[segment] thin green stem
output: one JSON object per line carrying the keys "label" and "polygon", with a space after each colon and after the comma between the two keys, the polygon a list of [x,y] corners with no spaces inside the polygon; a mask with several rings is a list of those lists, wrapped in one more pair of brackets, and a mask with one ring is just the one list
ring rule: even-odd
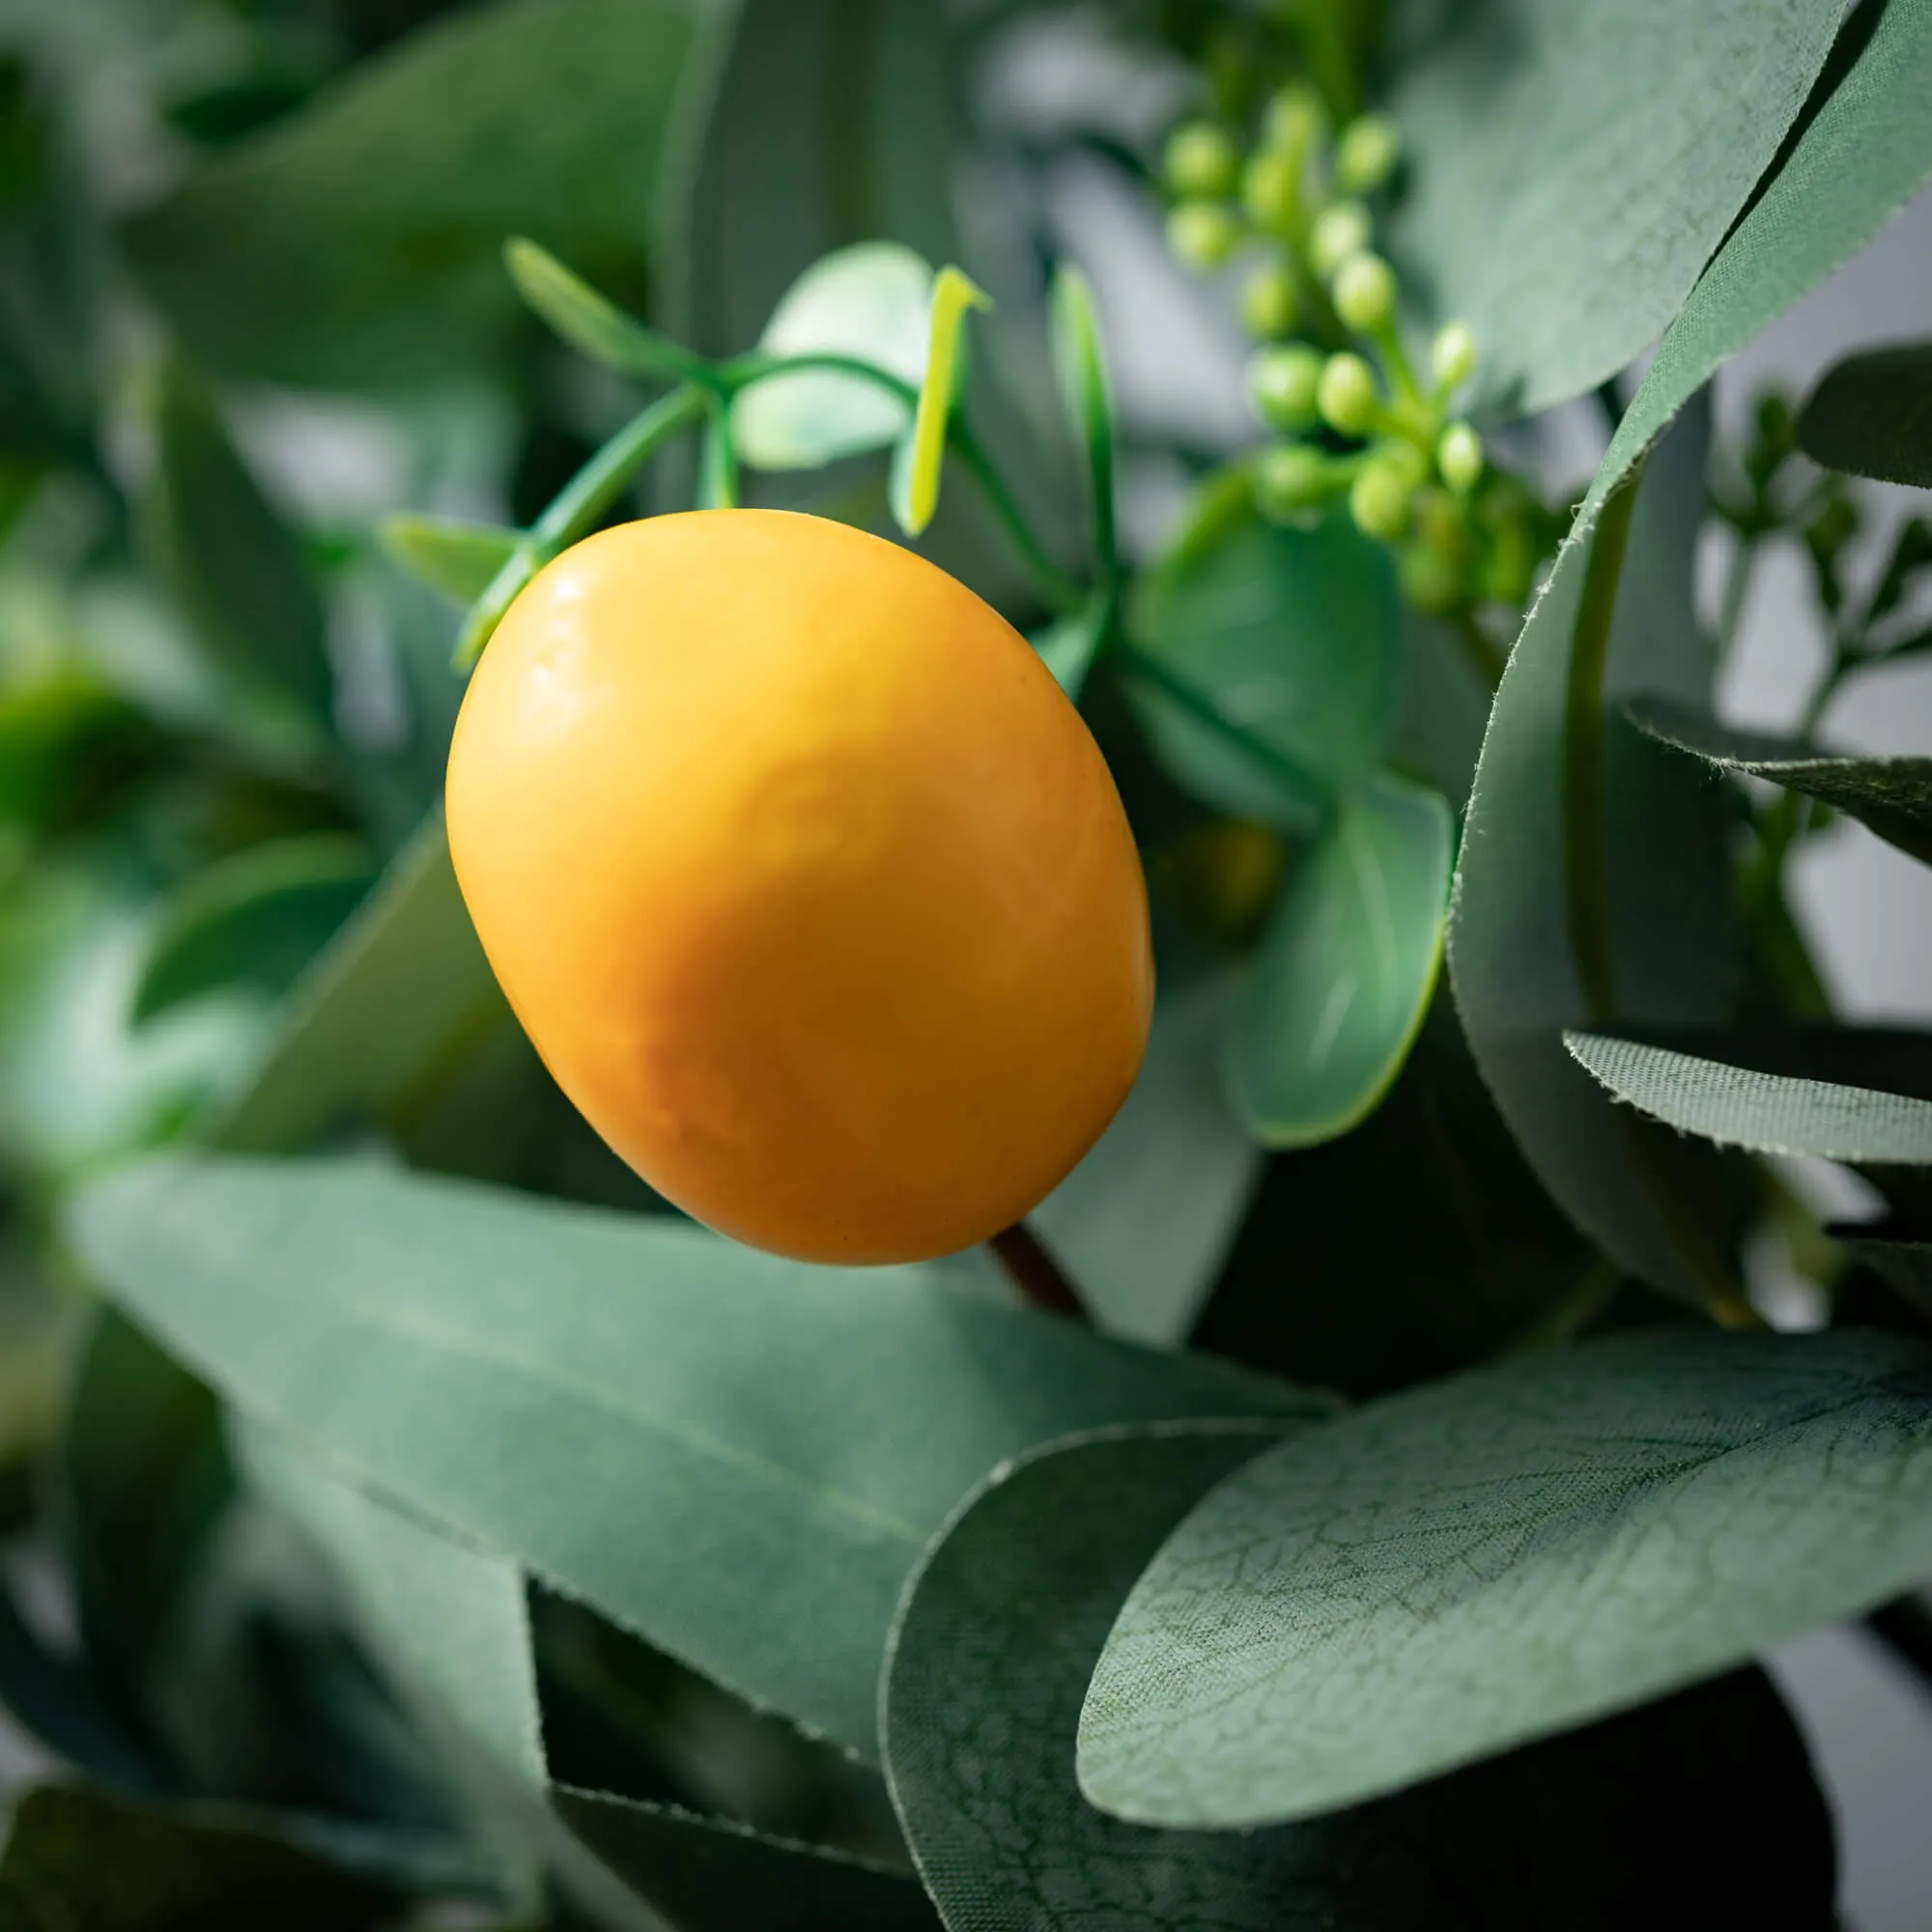
{"label": "thin green stem", "polygon": [[734,508],[739,503],[739,465],[729,420],[729,402],[715,394],[710,400],[704,427],[697,497],[701,508]]}
{"label": "thin green stem", "polygon": [[672,437],[702,419],[708,406],[705,394],[694,385],[683,385],[650,405],[611,437],[556,496],[531,527],[531,535],[538,550],[552,554],[591,532],[650,458]]}
{"label": "thin green stem", "polygon": [[1716,660],[1720,665],[1726,662],[1737,639],[1750,581],[1758,554],[1760,538],[1754,533],[1739,529],[1725,580],[1715,645]]}

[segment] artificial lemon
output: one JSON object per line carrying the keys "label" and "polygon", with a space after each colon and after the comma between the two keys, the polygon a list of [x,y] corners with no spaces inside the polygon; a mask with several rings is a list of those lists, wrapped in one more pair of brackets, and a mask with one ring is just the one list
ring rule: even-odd
{"label": "artificial lemon", "polygon": [[875,1263],[937,1256],[989,1237],[1035,1207],[1098,1137],[1132,1084],[1146,1042],[1152,990],[1147,906],[1139,861],[1108,768],[1079,717],[1026,641],[972,591],[908,551],[836,523],[783,512],[723,510],[660,517],[595,534],[551,562],[512,605],[478,667],[459,718],[446,781],[449,838],[463,894],[502,987],[556,1080],[597,1130],[647,1181],[701,1221],[745,1242],[807,1260]]}

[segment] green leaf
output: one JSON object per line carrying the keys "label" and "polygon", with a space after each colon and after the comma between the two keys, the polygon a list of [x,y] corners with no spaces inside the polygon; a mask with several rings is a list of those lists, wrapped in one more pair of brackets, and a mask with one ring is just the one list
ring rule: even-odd
{"label": "green leaf", "polygon": [[856,243],[888,241],[904,244],[929,263],[957,256],[950,185],[958,122],[953,54],[945,11],[935,0],[908,0],[856,12],[847,0],[745,0],[727,15],[721,11],[701,60],[694,62],[688,138],[655,200],[652,250],[655,318],[671,337],[707,355],[733,355],[757,336],[785,292],[821,259]]}
{"label": "green leaf", "polygon": [[1560,0],[1501,0],[1447,38],[1428,8],[1399,9],[1388,53],[1397,75],[1388,106],[1402,130],[1412,175],[1391,234],[1396,256],[1431,293],[1436,319],[1466,322],[1480,346],[1479,392],[1485,407],[1527,414],[1592,388],[1630,363],[1677,313],[1795,120],[1833,41],[1842,10],[1835,0],[1792,0],[1771,11],[1750,0],[1710,0],[1696,7],[1648,0],[1578,14]]}
{"label": "green leaf", "polygon": [[471,605],[488,590],[499,572],[524,549],[526,540],[524,532],[459,519],[406,513],[385,518],[380,532],[384,549],[408,571],[453,603]]}
{"label": "green leaf", "polygon": [[272,995],[284,993],[361,900],[375,873],[370,856],[361,839],[343,834],[318,834],[264,842],[222,861],[198,875],[169,905],[156,930],[130,1010],[136,1024],[208,992],[242,987]]}
{"label": "green leaf", "polygon": [[1724,361],[1776,316],[1859,252],[1889,219],[1907,205],[1932,170],[1932,150],[1923,137],[1923,76],[1932,54],[1932,0],[1876,0],[1854,16],[1854,27],[1870,18],[1870,39],[1720,248],[1670,325],[1606,453],[1577,526],[1585,530],[1609,493],[1674,414]]}
{"label": "green leaf", "polygon": [[1261,761],[1183,709],[1169,692],[1136,676],[1132,692],[1159,756],[1185,787],[1235,814],[1297,824],[1373,768],[1393,716],[1402,611],[1387,552],[1339,514],[1311,528],[1281,527],[1263,521],[1243,493],[1143,581],[1131,631],[1142,657],[1201,692],[1220,717],[1261,741],[1274,760]]}
{"label": "green leaf", "polygon": [[1655,1332],[1519,1360],[1384,1400],[1291,1439],[1222,1483],[1168,1540],[1120,1613],[1080,1722],[1079,1780],[1094,1803],[1135,1823],[1219,1828],[1304,1817],[1371,1797],[1710,1675],[1807,1628],[1854,1613],[1902,1589],[1932,1562],[1932,1351],[1899,1338],[1859,1333],[1780,1337]]}
{"label": "green leaf", "polygon": [[1797,424],[1800,447],[1826,468],[1918,488],[1932,487],[1932,343],[1918,342],[1852,355],[1830,369],[1804,406]]}
{"label": "green leaf", "polygon": [[0,1704],[14,1722],[58,1758],[122,1789],[144,1792],[154,1790],[157,1781],[144,1747],[122,1727],[76,1662],[48,1649],[23,1620],[8,1588],[0,1587]]}
{"label": "green leaf", "polygon": [[666,1806],[639,1804],[603,1794],[558,1789],[551,1801],[559,1817],[600,1860],[684,1932],[939,1932],[939,1920],[921,1887],[903,1876],[856,1860],[767,1835],[722,1820],[705,1820]]}
{"label": "green leaf", "polygon": [[1087,678],[1106,637],[1107,611],[1098,603],[1073,616],[1063,618],[1029,639],[1066,696],[1077,704],[1081,697]]}
{"label": "green leaf", "polygon": [[1072,1774],[1080,1702],[1118,1603],[1175,1519],[1244,1452],[1241,1437],[1172,1429],[1086,1438],[1037,1452],[983,1486],[927,1556],[902,1604],[883,1698],[889,1775],[913,1851],[953,1932],[1138,1932],[1143,1926],[1211,1926],[1236,1932],[1624,1932],[1628,1926],[1768,1922],[1824,1932],[1834,1922],[1832,1821],[1797,1730],[1762,1673],[1752,1670],[1367,1806],[1311,1823],[1239,1833],[1143,1830],[1102,1815],[1082,1799]]}
{"label": "green leaf", "polygon": [[154,467],[140,500],[143,533],[152,562],[212,656],[244,684],[291,698],[313,722],[327,725],[333,686],[326,652],[326,613],[297,538],[271,506],[236,451],[206,389],[179,356],[164,356],[155,377],[152,412],[156,448]]}
{"label": "green leaf", "polygon": [[702,379],[709,372],[706,362],[632,318],[536,242],[519,235],[505,244],[503,261],[522,298],[566,342],[591,359],[635,378],[677,383]]}
{"label": "green leaf", "polygon": [[1096,1146],[1027,1220],[1081,1288],[1106,1330],[1157,1346],[1177,1345],[1222,1264],[1259,1179],[1263,1158],[1229,1108],[1216,1072],[1216,1054],[1225,1027],[1229,987],[1225,973],[1176,988],[1163,981],[1146,1055],[1132,1092]]}
{"label": "green leaf", "polygon": [[1926,864],[1932,864],[1932,757],[1873,758],[1833,753],[1810,742],[1770,733],[1731,728],[1697,711],[1659,700],[1640,700],[1629,707],[1633,720],[1653,738],[1728,772],[1754,777],[1813,797],[1859,820],[1878,836]]}
{"label": "green leaf", "polygon": [[[1620,1100],[1680,1130],[1721,1144],[1775,1153],[1808,1154],[1853,1163],[1932,1165],[1932,1099],[1889,1091],[1896,1058],[1887,1051],[1893,1037],[1848,1035],[1846,1044],[1867,1043],[1870,1085],[1852,1085],[1762,1068],[1637,1039],[1572,1031],[1563,1037],[1570,1053]],[[1929,1051],[1917,1055],[1922,1066]]]}
{"label": "green leaf", "polygon": [[[870,361],[918,390],[925,375],[935,275],[925,260],[897,242],[878,242],[849,245],[814,264],[783,294],[760,338],[759,349],[773,355],[834,354]],[[829,372],[798,372],[756,380],[737,394],[731,406],[731,436],[744,462],[767,471],[812,468],[896,442],[912,419],[913,410],[882,386],[862,378]]]}
{"label": "green leaf", "polygon": [[237,1101],[212,1131],[215,1144],[237,1151],[274,1151],[299,1147],[346,1124],[375,1120],[405,1127],[467,1053],[514,1024],[464,905],[451,865],[440,814],[435,814],[392,863],[381,883],[296,988],[280,1029]]}
{"label": "green leaf", "polygon": [[[178,1161],[128,1169],[83,1196],[75,1232],[99,1278],[234,1402],[323,1448],[350,1472],[461,1537],[515,1560],[731,1688],[863,1751],[870,1748],[877,1661],[896,1591],[925,1537],[984,1469],[1037,1439],[1089,1425],[1208,1412],[1306,1413],[1315,1398],[1199,1358],[1159,1356],[950,1288],[945,1268],[820,1269],[785,1263],[668,1221],[573,1209],[371,1167]],[[665,1560],[696,1538],[704,1562]]]}
{"label": "green leaf", "polygon": [[518,313],[498,254],[506,235],[523,234],[596,274],[617,266],[634,274],[639,225],[664,161],[694,44],[711,13],[683,0],[500,0],[431,22],[323,92],[306,110],[200,165],[167,198],[130,222],[124,238],[146,289],[198,357],[223,373],[282,383],[354,387],[438,377],[506,343]]}
{"label": "green leaf", "polygon": [[45,1785],[28,1792],[16,1805],[0,1870],[0,1924],[23,1932],[85,1927],[87,1932],[171,1932],[187,1925],[213,1932],[269,1925],[291,1932],[346,1932],[390,1921],[394,1902],[385,1890],[270,1835],[230,1825],[149,1809],[89,1790]]}
{"label": "green leaf", "polygon": [[1321,837],[1301,858],[1237,990],[1223,1057],[1223,1075],[1235,1112],[1260,1144],[1275,1148],[1310,1147],[1348,1131],[1375,1108],[1397,1075],[1427,1012],[1440,959],[1454,848],[1454,815],[1440,795],[1380,779],[1344,795]]}
{"label": "green leaf", "polygon": [[966,352],[964,322],[970,309],[991,307],[990,299],[958,268],[943,267],[933,284],[924,371],[913,423],[895,449],[889,494],[894,518],[908,537],[923,533],[936,512],[949,429],[956,397],[963,383]]}
{"label": "green leaf", "polygon": [[1932,1242],[1914,1241],[1866,1233],[1857,1228],[1839,1227],[1830,1231],[1851,1253],[1869,1265],[1895,1293],[1922,1315],[1932,1318]]}
{"label": "green leaf", "polygon": [[1056,377],[1071,426],[1087,455],[1094,551],[1101,571],[1110,572],[1117,567],[1114,495],[1113,415],[1108,378],[1091,289],[1079,269],[1063,263],[1056,270],[1049,300]]}

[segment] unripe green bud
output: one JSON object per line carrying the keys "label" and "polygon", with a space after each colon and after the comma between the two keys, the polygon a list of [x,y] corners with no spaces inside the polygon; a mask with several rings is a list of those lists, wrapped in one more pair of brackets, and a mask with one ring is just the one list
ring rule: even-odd
{"label": "unripe green bud", "polygon": [[1280,90],[1269,103],[1264,120],[1264,143],[1270,148],[1304,156],[1327,134],[1328,115],[1317,91],[1304,84],[1291,84]]}
{"label": "unripe green bud", "polygon": [[1296,298],[1293,279],[1285,267],[1277,264],[1259,269],[1249,279],[1242,290],[1241,306],[1243,321],[1252,334],[1264,339],[1286,336],[1293,329],[1296,312]]}
{"label": "unripe green bud", "polygon": [[1318,417],[1317,396],[1325,361],[1321,353],[1303,344],[1264,349],[1252,359],[1248,373],[1250,394],[1261,416],[1270,427],[1291,432],[1308,428]]}
{"label": "unripe green bud", "polygon": [[1481,440],[1471,426],[1458,420],[1449,424],[1442,432],[1436,446],[1436,465],[1444,482],[1459,495],[1466,495],[1481,477],[1485,459]]}
{"label": "unripe green bud", "polygon": [[1374,334],[1393,322],[1396,308],[1396,282],[1391,269],[1379,256],[1365,252],[1350,256],[1337,269],[1332,288],[1336,312],[1345,326],[1357,333]]}
{"label": "unripe green bud", "polygon": [[1380,443],[1375,454],[1375,460],[1387,466],[1395,473],[1404,479],[1411,491],[1418,490],[1429,480],[1431,467],[1428,455],[1407,438],[1396,438]]}
{"label": "unripe green bud", "polygon": [[1379,115],[1367,115],[1354,120],[1342,132],[1335,151],[1334,177],[1337,186],[1346,194],[1368,194],[1381,185],[1392,174],[1400,154],[1400,138],[1392,123]]}
{"label": "unripe green bud", "polygon": [[1476,346],[1473,334],[1464,324],[1452,322],[1438,331],[1432,344],[1431,366],[1437,384],[1444,389],[1453,389],[1468,380],[1476,365]]}
{"label": "unripe green bud", "polygon": [[1316,272],[1325,278],[1333,275],[1344,262],[1367,249],[1374,234],[1369,213],[1359,202],[1346,201],[1331,205],[1318,216],[1311,229],[1308,249],[1310,262]]}
{"label": "unripe green bud", "polygon": [[1359,436],[1367,432],[1375,415],[1378,399],[1374,375],[1365,359],[1346,352],[1327,358],[1318,385],[1317,405],[1321,417],[1343,435]]}
{"label": "unripe green bud", "polygon": [[1221,199],[1233,193],[1240,171],[1240,154],[1231,134],[1212,122],[1184,123],[1172,132],[1165,147],[1164,175],[1170,192],[1183,199]]}
{"label": "unripe green bud", "polygon": [[1276,521],[1293,520],[1319,509],[1336,490],[1331,462],[1319,450],[1306,444],[1283,443],[1265,448],[1256,460],[1254,474],[1255,499],[1264,514]]}
{"label": "unripe green bud", "polygon": [[1300,170],[1295,157],[1278,151],[1264,150],[1251,157],[1241,176],[1241,199],[1252,219],[1264,228],[1280,230],[1292,220],[1300,191]]}
{"label": "unripe green bud", "polygon": [[1188,266],[1199,269],[1212,268],[1226,261],[1241,238],[1241,227],[1233,211],[1222,203],[1195,199],[1179,203],[1170,212],[1166,230],[1169,246],[1176,257]]}
{"label": "unripe green bud", "polygon": [[1413,506],[1413,488],[1393,465],[1378,459],[1365,466],[1357,474],[1350,492],[1350,508],[1352,519],[1363,533],[1385,542],[1399,539],[1407,528]]}

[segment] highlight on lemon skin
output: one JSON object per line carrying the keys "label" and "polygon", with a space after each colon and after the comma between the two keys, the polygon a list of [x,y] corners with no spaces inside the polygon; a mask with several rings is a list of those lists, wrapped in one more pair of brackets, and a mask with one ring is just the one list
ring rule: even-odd
{"label": "highlight on lemon skin", "polygon": [[501,985],[554,1077],[595,1128],[650,1184],[701,1221],[750,1244],[815,1262],[880,1263],[935,1257],[990,1237],[1037,1206],[1096,1140],[1134,1082],[1153,999],[1147,902],[1139,858],[1106,763],[1076,712],[1027,642],[967,587],[910,552],[847,526],[787,512],[713,509],[619,526],[578,544],[547,566],[509,608],[468,690],[450,756],[446,803],[451,848],[466,902]]}

